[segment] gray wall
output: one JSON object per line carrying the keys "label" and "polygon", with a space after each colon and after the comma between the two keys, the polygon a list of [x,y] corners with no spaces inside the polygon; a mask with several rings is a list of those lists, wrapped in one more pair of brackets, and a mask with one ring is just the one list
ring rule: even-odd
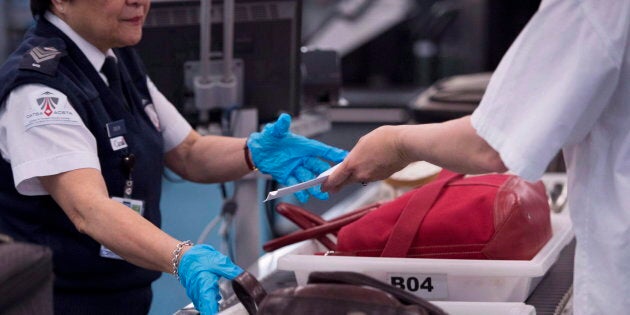
{"label": "gray wall", "polygon": [[30,26],[33,21],[29,7],[29,0],[0,0],[0,62],[4,61],[5,59],[20,41],[26,29]]}

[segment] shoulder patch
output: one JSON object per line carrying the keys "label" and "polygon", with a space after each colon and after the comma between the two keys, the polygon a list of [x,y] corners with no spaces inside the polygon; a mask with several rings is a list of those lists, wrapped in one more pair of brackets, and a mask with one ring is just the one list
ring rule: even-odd
{"label": "shoulder patch", "polygon": [[57,48],[49,46],[36,46],[24,54],[20,65],[20,69],[32,70],[40,72],[51,76],[55,74],[57,69],[60,58],[66,55],[66,53],[57,49]]}
{"label": "shoulder patch", "polygon": [[69,103],[66,95],[54,89],[47,88],[45,89],[40,89],[29,95],[28,100],[29,104],[24,112],[23,121],[25,130],[38,126],[54,124],[77,125],[81,125],[82,121],[79,115]]}

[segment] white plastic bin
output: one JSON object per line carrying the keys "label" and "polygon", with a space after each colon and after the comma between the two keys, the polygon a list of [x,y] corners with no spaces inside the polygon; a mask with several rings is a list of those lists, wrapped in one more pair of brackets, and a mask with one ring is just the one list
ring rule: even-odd
{"label": "white plastic bin", "polygon": [[453,302],[435,301],[432,303],[441,308],[450,315],[536,315],[536,311],[534,307],[523,303],[509,302]]}
{"label": "white plastic bin", "polygon": [[[494,303],[484,302],[455,302],[435,301],[434,304],[441,308],[450,315],[536,315],[535,307],[522,303],[506,303],[498,302]],[[247,311],[241,303],[240,303],[218,313],[221,315],[248,315]]]}
{"label": "white plastic bin", "polygon": [[278,269],[294,271],[298,284],[303,285],[307,282],[308,276],[312,271],[351,271],[363,273],[388,283],[393,283],[407,291],[429,300],[499,302],[524,302],[557,258],[560,252],[574,237],[567,207],[562,213],[551,215],[552,237],[533,259],[528,261],[510,260],[468,260],[446,259],[394,258],[334,256],[312,255],[316,252],[324,252],[325,248],[314,241],[304,241],[278,260]]}

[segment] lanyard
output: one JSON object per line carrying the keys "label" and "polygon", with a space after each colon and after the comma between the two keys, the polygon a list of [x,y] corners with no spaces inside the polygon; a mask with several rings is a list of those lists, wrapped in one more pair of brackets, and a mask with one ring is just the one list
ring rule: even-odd
{"label": "lanyard", "polygon": [[124,198],[131,198],[133,191],[133,182],[132,173],[136,158],[133,153],[128,153],[128,146],[124,137],[126,133],[125,120],[120,120],[112,122],[106,124],[106,128],[110,143],[113,151],[123,150],[125,154],[122,159],[122,166],[127,178],[124,185],[123,190]]}
{"label": "lanyard", "polygon": [[135,164],[136,159],[134,154],[130,152],[130,154],[125,155],[122,160],[123,162],[123,167],[127,175],[127,180],[125,181],[124,190],[123,189],[124,194],[123,198],[131,198],[131,196],[133,192],[133,181],[132,174],[133,168]]}

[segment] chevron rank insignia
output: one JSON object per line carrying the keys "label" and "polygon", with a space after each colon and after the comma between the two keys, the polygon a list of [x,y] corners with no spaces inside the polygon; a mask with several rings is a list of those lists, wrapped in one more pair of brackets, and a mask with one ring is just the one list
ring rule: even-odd
{"label": "chevron rank insignia", "polygon": [[53,47],[46,47],[38,46],[33,48],[24,55],[22,61],[20,65],[20,69],[32,70],[44,73],[52,76],[55,74],[60,58],[66,55],[65,52],[60,51]]}

